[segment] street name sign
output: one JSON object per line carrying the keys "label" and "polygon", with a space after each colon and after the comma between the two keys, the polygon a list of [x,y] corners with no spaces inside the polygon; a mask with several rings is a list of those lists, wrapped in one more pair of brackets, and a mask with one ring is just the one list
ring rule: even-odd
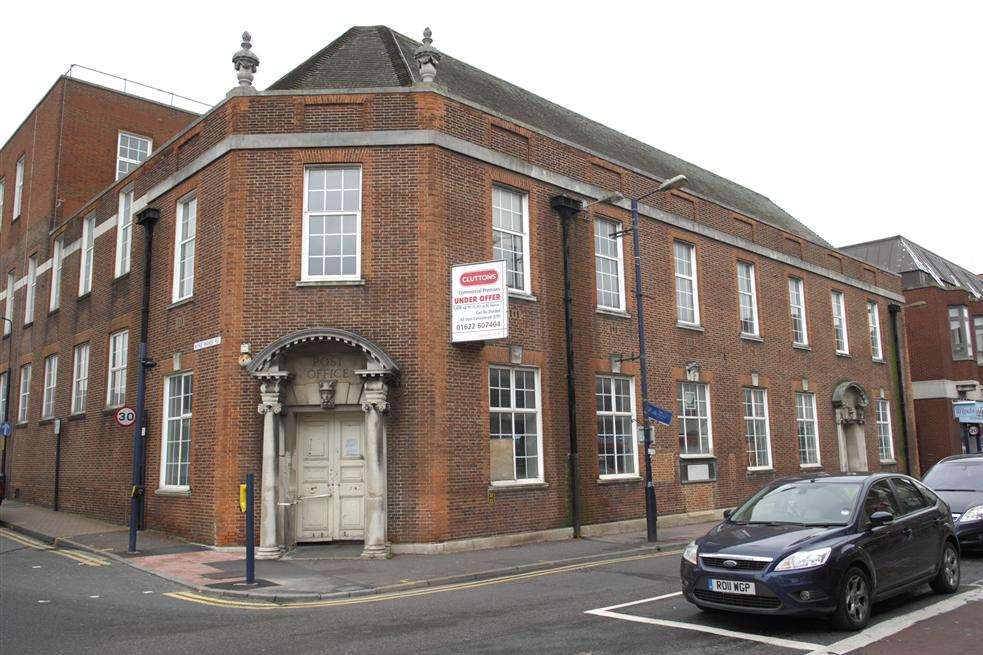
{"label": "street name sign", "polygon": [[453,343],[499,339],[508,338],[508,294],[506,284],[505,260],[451,266],[451,339]]}
{"label": "street name sign", "polygon": [[664,425],[670,425],[672,422],[673,416],[672,412],[659,407],[650,402],[646,401],[644,403],[644,410],[647,417],[652,420]]}

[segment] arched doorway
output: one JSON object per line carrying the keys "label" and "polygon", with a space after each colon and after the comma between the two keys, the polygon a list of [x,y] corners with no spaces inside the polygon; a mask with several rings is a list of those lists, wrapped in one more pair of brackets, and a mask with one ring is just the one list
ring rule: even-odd
{"label": "arched doorway", "polygon": [[363,558],[387,557],[386,415],[389,408],[389,389],[398,377],[398,366],[386,352],[369,340],[354,333],[328,328],[311,328],[281,337],[262,350],[248,365],[248,371],[259,382],[261,401],[257,409],[264,417],[260,541],[257,558],[278,558],[288,546],[305,541],[364,540]]}
{"label": "arched doorway", "polygon": [[840,470],[844,472],[868,472],[867,446],[865,430],[865,413],[869,403],[868,395],[861,385],[854,381],[844,381],[837,386],[832,396],[837,428]]}

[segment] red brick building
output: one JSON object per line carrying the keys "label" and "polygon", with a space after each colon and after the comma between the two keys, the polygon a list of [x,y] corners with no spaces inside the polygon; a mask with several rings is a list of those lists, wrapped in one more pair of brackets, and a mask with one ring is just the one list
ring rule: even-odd
{"label": "red brick building", "polygon": [[904,310],[905,322],[910,349],[909,354],[921,468],[925,470],[944,457],[965,452],[980,452],[982,423],[959,422],[954,418],[953,403],[968,401],[983,402],[983,279],[900,235],[879,240],[843,247],[843,251],[901,274],[907,303]]}
{"label": "red brick building", "polygon": [[[35,322],[11,361],[15,386],[23,363],[34,364],[24,413],[14,432],[8,489],[30,501],[50,503],[52,433],[44,417],[46,385],[55,417],[63,418],[61,507],[123,521],[128,507],[131,432],[114,425],[114,407],[134,402],[146,228],[136,225],[121,239],[120,214],[154,227],[151,251],[147,388],[148,428],[144,502],[146,524],[206,543],[226,545],[243,541],[236,487],[250,471],[262,478],[261,556],[302,541],[364,540],[369,557],[394,549],[419,552],[569,536],[572,517],[561,219],[550,200],[560,195],[587,202],[617,194],[639,196],[673,175],[686,174],[686,186],[642,203],[640,233],[652,401],[676,414],[671,426],[656,428],[651,460],[662,520],[680,520],[733,505],[769,479],[805,471],[904,469],[916,459],[900,313],[901,277],[839,252],[764,196],[663,153],[383,27],[353,28],[261,93],[250,86],[256,62],[248,44],[235,56],[241,84],[225,100],[160,145],[142,165],[56,223],[46,243],[65,241],[60,272],[63,301],[56,323]],[[631,241],[619,233],[629,223],[627,200],[585,206],[570,223],[573,364],[581,517],[586,534],[635,526],[643,515],[644,453],[639,453],[636,316]],[[450,343],[450,269],[454,264],[505,259],[509,286],[509,337],[501,341]],[[79,395],[72,363],[80,348],[89,358],[84,414],[70,404]],[[66,365],[45,385],[44,359],[55,352]],[[39,275],[37,298],[45,298],[51,275]],[[29,276],[24,260],[16,260],[17,284]],[[91,267],[92,291],[80,293]],[[131,273],[116,274],[127,256]],[[13,304],[23,312],[23,290]]]}
{"label": "red brick building", "polygon": [[[110,290],[97,287],[79,297],[78,287],[69,288],[68,278],[78,273],[64,269],[67,262],[77,262],[79,225],[69,220],[83,207],[194,119],[197,114],[65,75],[57,80],[0,149],[0,261],[2,268],[3,341],[0,345],[4,364],[0,384],[0,418],[14,424],[14,433],[4,451],[4,466],[9,472],[19,436],[22,451],[15,477],[28,500],[55,505],[55,419],[69,419],[70,413],[65,392],[48,409],[22,404],[31,422],[18,421],[18,390],[9,386],[24,381],[29,390],[42,389],[45,359],[59,353],[62,375],[71,374],[73,340],[90,332],[96,325],[89,314],[94,296],[109,298]],[[77,443],[59,469],[69,488],[70,508],[99,515],[108,515],[103,495],[115,483],[103,474],[112,453],[122,458],[129,448],[123,441],[102,447],[97,442]],[[79,438],[85,433],[98,434],[102,429],[90,411],[88,422],[80,412],[62,424],[64,434]],[[52,288],[52,277],[61,277],[63,283]],[[121,297],[113,301],[119,309],[125,306]],[[115,287],[130,284],[124,277]]]}

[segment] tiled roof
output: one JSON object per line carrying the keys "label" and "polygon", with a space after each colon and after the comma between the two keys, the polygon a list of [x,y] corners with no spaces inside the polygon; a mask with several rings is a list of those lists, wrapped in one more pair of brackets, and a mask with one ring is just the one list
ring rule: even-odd
{"label": "tiled roof", "polygon": [[902,236],[899,235],[878,240],[841,247],[840,250],[850,255],[869,262],[879,267],[898,274],[915,271],[921,271],[929,275],[942,288],[962,288],[977,298],[983,297],[983,279],[967,270]]}
{"label": "tiled roof", "polygon": [[[738,184],[634,139],[456,59],[441,52],[435,83],[455,96],[509,118],[593,151],[606,158],[635,168],[661,180],[682,173],[688,178],[687,189],[708,199],[827,247],[831,245],[767,198]],[[383,26],[352,28],[270,86],[270,90],[314,90],[371,88],[409,86],[421,81],[413,55],[420,43]]]}

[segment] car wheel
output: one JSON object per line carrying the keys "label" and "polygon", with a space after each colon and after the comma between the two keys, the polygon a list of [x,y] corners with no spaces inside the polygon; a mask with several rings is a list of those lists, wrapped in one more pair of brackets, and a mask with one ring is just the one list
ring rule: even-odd
{"label": "car wheel", "polygon": [[869,578],[864,571],[856,567],[851,567],[846,572],[841,581],[837,608],[833,616],[833,624],[836,629],[853,631],[863,629],[869,621],[871,613],[873,592]]}
{"label": "car wheel", "polygon": [[937,575],[930,583],[931,588],[936,592],[942,594],[951,594],[958,590],[961,575],[959,557],[955,546],[949,540],[944,544],[942,557]]}

